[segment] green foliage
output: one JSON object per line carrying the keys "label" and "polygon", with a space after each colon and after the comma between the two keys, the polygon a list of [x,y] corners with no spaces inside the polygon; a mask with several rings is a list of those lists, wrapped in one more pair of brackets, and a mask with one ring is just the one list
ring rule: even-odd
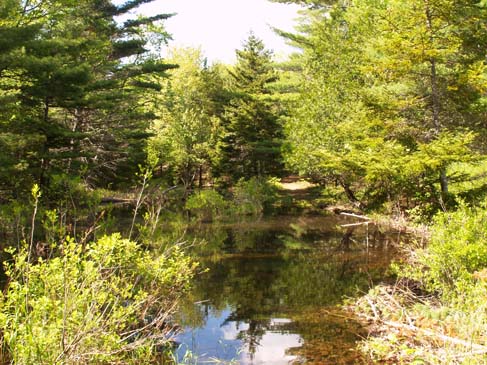
{"label": "green foliage", "polygon": [[81,177],[68,175],[69,174],[53,174],[50,179],[51,183],[48,190],[48,197],[59,207],[69,207],[70,213],[74,215],[78,214],[79,217],[85,214],[89,211],[90,213],[98,207],[101,198],[99,193],[93,191],[87,183]]}
{"label": "green foliage", "polygon": [[131,363],[148,360],[156,350],[156,346],[168,344],[171,325],[168,320],[180,291],[187,287],[195,266],[178,248],[174,247],[164,255],[154,257],[138,245],[115,234],[107,236],[83,247],[68,238],[59,249],[59,256],[46,261],[41,259],[33,265],[27,262],[28,255],[25,249],[13,254],[13,259],[6,264],[6,272],[9,278],[8,288],[1,301],[0,324],[3,335],[2,342],[15,364],[26,364]]}
{"label": "green foliage", "polygon": [[260,215],[271,210],[278,199],[278,189],[277,182],[272,179],[268,179],[255,177],[248,180],[240,179],[232,189],[233,195],[232,200],[227,200],[215,190],[203,190],[195,193],[188,198],[185,207],[197,216],[201,220],[209,221],[217,217],[222,218],[226,217],[235,218],[240,216],[253,215]]}
{"label": "green foliage", "polygon": [[[92,184],[104,185],[110,182],[131,179],[138,162],[143,161],[147,127],[151,118],[143,104],[144,98],[156,92],[148,77],[161,77],[167,69],[172,67],[153,57],[143,48],[158,31],[153,23],[168,17],[158,16],[123,25],[115,23],[114,14],[121,15],[141,2],[131,2],[131,6],[115,6],[106,1],[83,0],[79,2],[61,0],[24,2],[19,0],[10,0],[0,5],[0,30],[3,53],[0,57],[0,138],[1,156],[0,181],[1,199],[10,200],[27,191],[34,182],[39,183],[46,194],[50,193],[51,177],[56,174],[82,177]],[[12,181],[7,177],[13,174],[18,177]]]}
{"label": "green foliage", "polygon": [[214,190],[201,190],[191,195],[188,199],[185,205],[185,208],[190,211],[198,217],[198,219],[205,221],[210,221],[215,218],[222,217],[225,212],[227,211],[229,203],[224,198],[224,197]]}
{"label": "green foliage", "polygon": [[449,168],[448,174],[451,176],[451,192],[454,194],[459,196],[468,203],[475,204],[483,198],[487,193],[487,162],[484,157],[475,160],[471,162],[452,164]]}
{"label": "green foliage", "polygon": [[218,100],[223,89],[223,79],[217,67],[207,67],[206,63],[200,50],[188,48],[186,49],[172,49],[169,58],[170,62],[176,63],[180,66],[170,72],[170,78],[162,84],[162,92],[155,99],[152,108],[157,116],[151,127],[152,136],[149,141],[149,151],[157,155],[165,169],[166,178],[176,184],[181,183],[188,192],[196,181],[202,186],[203,175],[208,176],[216,154],[216,146],[220,131],[221,100]]}
{"label": "green foliage", "polygon": [[[423,359],[425,364],[485,364],[485,354],[470,350],[472,346],[485,343],[487,323],[487,256],[487,216],[485,203],[474,209],[462,203],[455,212],[437,214],[431,228],[431,237],[426,247],[416,248],[410,252],[407,263],[400,265],[396,264],[392,267],[399,275],[399,289],[402,283],[413,283],[415,289],[420,284],[421,296],[417,297],[417,290],[413,292],[406,286],[399,290],[397,286],[384,288],[379,286],[369,292],[366,298],[359,300],[371,311],[370,315],[384,323],[404,323],[404,329],[412,325],[418,328],[413,342],[408,331],[404,332],[400,330],[391,335],[390,327],[378,335],[364,341],[362,348],[370,357],[378,362],[393,358],[398,363],[412,363],[415,357]],[[437,341],[444,334],[446,341]]]}
{"label": "green foliage", "polygon": [[485,114],[485,48],[487,37],[478,32],[478,25],[485,16],[485,10],[468,1],[438,0],[430,1],[359,0],[355,1],[338,1],[334,4],[309,10],[300,29],[302,33],[290,39],[303,49],[300,95],[293,112],[285,127],[286,137],[285,156],[288,166],[322,183],[334,183],[340,185],[351,202],[361,208],[379,208],[388,202],[402,211],[419,206],[430,215],[439,209],[454,205],[455,198],[449,190],[449,167],[460,162],[467,163],[473,162],[474,151],[482,151],[484,131],[477,127]]}
{"label": "green foliage", "polygon": [[[22,241],[30,241],[26,229],[31,228],[32,239],[38,242],[40,246],[48,246],[48,243],[57,242],[62,242],[68,234],[76,239],[86,239],[84,228],[96,225],[98,232],[104,232],[104,226],[107,221],[103,222],[98,221],[101,216],[108,212],[111,207],[105,206],[103,210],[100,207],[102,192],[91,190],[81,178],[63,174],[51,176],[51,182],[49,189],[41,191],[39,185],[34,184],[31,190],[28,204],[21,199],[2,205],[0,209],[0,232],[8,245],[20,245]],[[32,209],[36,209],[34,218]],[[31,226],[35,226],[32,232]]]}
{"label": "green foliage", "polygon": [[480,208],[469,208],[463,204],[456,212],[438,214],[435,218],[430,242],[426,248],[415,251],[413,261],[404,269],[400,270],[401,275],[415,279],[423,283],[427,290],[441,293],[446,297],[454,297],[460,294],[468,287],[473,287],[475,283],[475,273],[487,268],[487,214],[484,207]]}
{"label": "green foliage", "polygon": [[233,193],[234,197],[234,208],[238,215],[257,215],[262,214],[265,210],[269,210],[277,198],[277,186],[270,180],[263,178],[253,177],[248,180],[240,179],[236,185],[235,185]]}
{"label": "green foliage", "polygon": [[279,78],[272,62],[272,53],[266,49],[262,41],[251,33],[242,50],[237,50],[237,63],[231,71],[233,97],[225,109],[223,124],[224,132],[219,142],[219,159],[217,168],[220,175],[229,175],[234,182],[241,178],[249,178],[255,176],[279,175],[282,171],[282,161],[280,148],[282,143],[282,127],[279,120],[280,112],[278,105],[272,98],[271,85]]}
{"label": "green foliage", "polygon": [[19,243],[23,240],[27,240],[27,235],[26,230],[30,223],[29,220],[29,214],[31,214],[31,210],[29,206],[19,202],[13,202],[8,204],[4,204],[0,206],[0,234],[8,239],[11,238],[11,242]]}

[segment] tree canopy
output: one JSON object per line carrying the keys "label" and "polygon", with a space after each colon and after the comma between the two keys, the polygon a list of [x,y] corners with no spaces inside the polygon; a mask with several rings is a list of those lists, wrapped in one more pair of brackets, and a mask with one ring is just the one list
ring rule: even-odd
{"label": "tree canopy", "polygon": [[[146,48],[154,22],[167,18],[166,14],[126,21],[123,25],[116,23],[113,16],[125,14],[144,1],[130,1],[118,7],[107,1],[20,1],[10,0],[0,4],[0,31],[2,35],[2,53],[0,57],[0,96],[3,101],[0,116],[2,128],[0,139],[2,147],[1,189],[8,195],[30,187],[34,181],[47,188],[52,175],[82,175],[89,183],[108,184],[116,176],[134,170],[131,166],[141,161],[148,120],[153,117],[143,109],[141,95],[159,89],[156,83],[147,81],[148,74],[161,76],[172,66],[152,57]],[[19,177],[13,181],[7,177],[13,174]]]}
{"label": "tree canopy", "polygon": [[479,31],[485,24],[485,10],[472,1],[356,1],[336,2],[333,6],[308,10],[302,29],[304,33],[292,40],[303,48],[304,70],[302,74],[300,103],[287,127],[288,163],[302,173],[323,182],[335,181],[341,185],[350,199],[358,205],[364,207],[388,201],[406,205],[424,202],[444,206],[449,198],[447,169],[458,161],[471,161],[481,145],[483,130],[478,128],[485,115],[485,44],[485,33]]}

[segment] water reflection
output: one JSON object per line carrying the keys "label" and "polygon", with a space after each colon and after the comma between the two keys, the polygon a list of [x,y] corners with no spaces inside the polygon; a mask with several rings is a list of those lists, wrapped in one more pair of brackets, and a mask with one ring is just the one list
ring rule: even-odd
{"label": "water reflection", "polygon": [[217,315],[208,317],[204,327],[195,329],[190,328],[178,339],[182,344],[178,350],[179,358],[183,358],[188,350],[195,355],[194,363],[212,363],[231,362],[241,364],[273,364],[277,365],[290,363],[297,359],[297,356],[288,354],[290,348],[298,348],[302,346],[303,340],[299,334],[290,333],[280,328],[284,324],[292,323],[290,319],[270,319],[268,327],[254,321],[250,323],[234,321],[229,321],[232,310],[228,308]]}
{"label": "water reflection", "polygon": [[221,361],[243,364],[289,364],[305,362],[309,364],[357,364],[361,361],[353,350],[356,340],[364,334],[361,326],[352,320],[345,320],[335,306],[346,296],[352,297],[359,290],[367,290],[371,283],[383,278],[386,265],[394,253],[387,241],[391,238],[379,232],[369,231],[367,248],[365,231],[360,229],[343,230],[336,228],[340,221],[320,217],[315,219],[284,219],[256,222],[249,225],[217,226],[202,226],[191,232],[196,237],[199,233],[209,244],[195,247],[195,251],[209,270],[199,276],[188,298],[180,320],[185,326],[185,332],[177,339],[181,344],[178,354],[180,359],[187,350],[196,356],[190,362],[198,364]]}

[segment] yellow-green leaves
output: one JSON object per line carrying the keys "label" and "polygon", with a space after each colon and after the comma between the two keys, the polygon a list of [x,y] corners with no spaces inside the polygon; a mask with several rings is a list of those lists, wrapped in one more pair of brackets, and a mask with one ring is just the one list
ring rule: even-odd
{"label": "yellow-green leaves", "polygon": [[13,255],[13,261],[6,268],[10,280],[6,296],[1,298],[0,319],[4,346],[10,353],[14,364],[65,364],[96,363],[106,361],[113,363],[130,363],[138,361],[137,354],[150,355],[155,345],[163,345],[169,340],[167,319],[174,309],[177,298],[187,285],[196,265],[176,247],[162,255],[154,257],[139,245],[116,234],[103,237],[85,247],[76,243],[73,239],[67,238],[60,248],[60,256],[29,264],[25,250]]}
{"label": "yellow-green leaves", "polygon": [[364,206],[378,206],[389,200],[405,204],[404,209],[423,204],[439,207],[455,198],[448,193],[447,167],[458,162],[472,160],[472,147],[483,143],[484,130],[480,127],[486,111],[485,88],[487,36],[479,31],[481,24],[485,24],[486,13],[469,1],[457,0],[406,1],[396,0],[357,0],[339,3],[329,11],[319,10],[307,14],[309,23],[303,29],[307,31],[306,39],[300,43],[304,49],[304,66],[300,102],[286,126],[287,141],[286,156],[288,164],[303,173],[322,181],[341,181],[346,183],[349,193],[354,190]]}

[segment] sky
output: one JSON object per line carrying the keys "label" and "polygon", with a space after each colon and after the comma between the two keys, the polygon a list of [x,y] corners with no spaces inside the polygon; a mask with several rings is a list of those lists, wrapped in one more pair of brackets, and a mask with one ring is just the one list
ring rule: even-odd
{"label": "sky", "polygon": [[288,31],[293,31],[298,15],[299,6],[286,4],[272,3],[266,0],[155,0],[154,2],[140,6],[138,12],[145,15],[154,15],[160,13],[178,13],[175,16],[165,21],[165,28],[172,36],[169,46],[187,47],[200,47],[210,62],[220,61],[226,63],[233,63],[235,59],[235,50],[242,48],[243,43],[252,30],[258,38],[263,40],[267,49],[272,49],[277,58],[282,58],[293,51],[292,47],[288,46],[283,39],[273,32],[271,26]]}
{"label": "sky", "polygon": [[242,365],[262,364],[275,365],[287,365],[296,360],[296,356],[289,354],[289,349],[302,347],[304,339],[299,335],[279,329],[288,324],[292,321],[284,318],[269,318],[269,327],[275,330],[266,329],[261,338],[255,352],[250,353],[249,345],[244,343],[240,335],[248,334],[249,324],[244,321],[237,322],[229,319],[233,312],[234,311],[229,307],[221,311],[211,310],[209,316],[205,318],[204,326],[194,328],[188,327],[175,339],[179,344],[178,355],[182,359],[188,350],[202,362],[214,363],[211,359],[220,358],[223,363],[232,362],[238,359],[238,363]]}

